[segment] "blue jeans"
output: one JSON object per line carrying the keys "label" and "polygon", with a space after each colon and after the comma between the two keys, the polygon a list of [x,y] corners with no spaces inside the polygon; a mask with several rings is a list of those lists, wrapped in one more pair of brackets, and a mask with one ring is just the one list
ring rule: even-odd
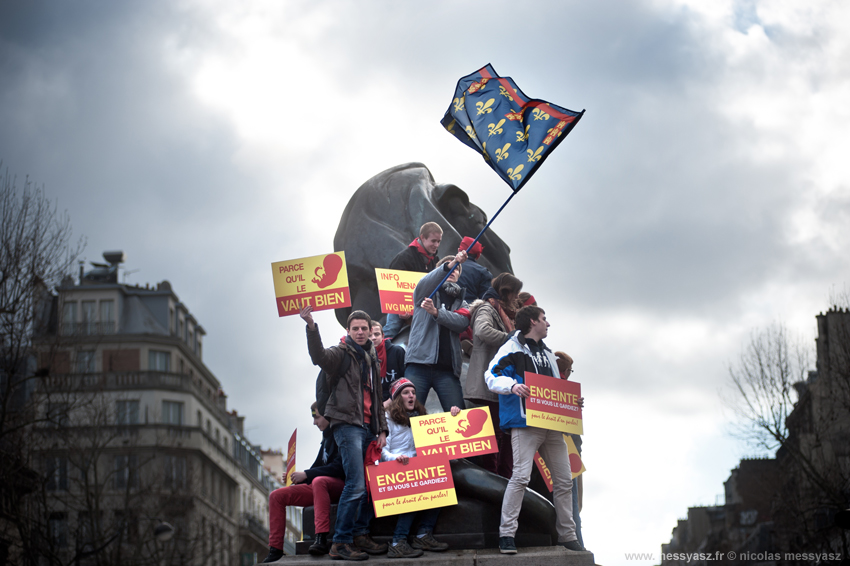
{"label": "blue jeans", "polygon": [[440,508],[435,508],[422,511],[406,513],[398,516],[395,530],[393,536],[393,542],[396,543],[406,539],[409,533],[415,518],[419,516],[420,520],[417,534],[421,534],[432,533],[438,519]]}
{"label": "blue jeans", "polygon": [[386,323],[383,328],[383,332],[385,337],[390,339],[394,338],[401,328],[403,322],[399,316],[399,315],[391,313],[387,315]]}
{"label": "blue jeans", "polygon": [[372,513],[369,512],[368,492],[365,485],[364,459],[367,448],[376,438],[368,428],[346,424],[341,424],[333,427],[332,431],[340,452],[346,478],[344,487],[339,500],[333,543],[353,543],[353,537],[368,534],[368,526]]}
{"label": "blue jeans", "polygon": [[581,522],[579,514],[578,488],[576,479],[574,479],[572,485],[572,497],[573,517],[576,527],[576,532],[578,543],[584,546],[581,530]]}
{"label": "blue jeans", "polygon": [[439,398],[442,409],[446,412],[450,411],[452,406],[456,406],[461,409],[465,408],[462,388],[459,380],[451,370],[442,370],[430,365],[412,363],[405,366],[405,377],[413,383],[416,390],[417,400],[424,406],[431,388],[435,390]]}

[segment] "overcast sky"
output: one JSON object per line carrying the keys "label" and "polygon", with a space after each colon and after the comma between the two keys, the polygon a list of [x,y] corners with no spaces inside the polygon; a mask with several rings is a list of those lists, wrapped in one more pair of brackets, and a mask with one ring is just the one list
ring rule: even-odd
{"label": "overcast sky", "polygon": [[[371,176],[403,162],[423,161],[439,183],[455,183],[491,215],[510,192],[480,157],[443,130],[439,123],[459,78],[490,62],[503,76],[511,76],[526,93],[587,114],[493,225],[511,247],[514,270],[548,313],[551,345],[571,353],[586,399],[584,540],[601,564],[624,564],[626,551],[657,553],[689,505],[712,504],[739,458],[755,452],[730,437],[718,394],[727,381],[727,370],[752,330],[780,320],[811,345],[815,317],[848,282],[850,135],[850,4],[838,2],[679,1],[509,2],[145,1],[131,2],[2,2],[0,11],[0,159],[11,174],[33,178],[70,215],[76,234],[87,237],[86,261],[100,261],[103,250],[125,250],[129,284],[168,281],[207,332],[205,361],[229,395],[228,405],[244,415],[252,442],[283,448],[293,429],[299,427],[298,468],[312,463],[319,438],[307,415],[316,370],[308,360],[301,319],[277,317],[270,263],[330,252],[337,222],[351,194]],[[328,346],[338,338],[340,329],[330,311],[316,314]]]}

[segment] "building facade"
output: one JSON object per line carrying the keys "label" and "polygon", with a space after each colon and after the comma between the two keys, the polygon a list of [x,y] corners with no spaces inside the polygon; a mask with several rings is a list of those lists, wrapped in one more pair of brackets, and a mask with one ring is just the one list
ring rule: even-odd
{"label": "building facade", "polygon": [[[86,563],[169,563],[218,565],[256,562],[268,548],[268,494],[280,484],[264,469],[259,447],[251,445],[242,432],[244,417],[227,410],[227,399],[220,381],[203,362],[205,331],[167,281],[144,287],[118,283],[118,271],[124,253],[104,253],[107,263],[62,284],[49,309],[47,331],[35,338],[39,370],[45,374],[37,394],[43,419],[33,427],[32,440],[37,462],[46,478],[42,500],[51,552],[65,561],[76,558]],[[167,542],[151,536],[155,528],[165,522],[173,526],[173,536]]]}

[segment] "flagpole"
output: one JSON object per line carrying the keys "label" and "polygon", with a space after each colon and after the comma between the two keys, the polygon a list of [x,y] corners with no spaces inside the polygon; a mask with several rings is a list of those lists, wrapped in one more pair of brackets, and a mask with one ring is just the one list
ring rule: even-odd
{"label": "flagpole", "polygon": [[[468,253],[480,238],[511,200],[519,191],[513,191],[508,198],[480,232],[465,251]],[[431,293],[428,298],[432,298],[439,288],[440,289],[450,276],[459,263],[452,267],[439,284]]]}

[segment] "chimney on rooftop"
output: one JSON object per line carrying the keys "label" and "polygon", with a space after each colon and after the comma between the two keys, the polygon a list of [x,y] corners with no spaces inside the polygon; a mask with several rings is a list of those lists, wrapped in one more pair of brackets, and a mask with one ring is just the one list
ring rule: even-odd
{"label": "chimney on rooftop", "polygon": [[115,265],[126,262],[126,254],[122,251],[106,251],[102,253],[104,258],[110,265],[116,266]]}

